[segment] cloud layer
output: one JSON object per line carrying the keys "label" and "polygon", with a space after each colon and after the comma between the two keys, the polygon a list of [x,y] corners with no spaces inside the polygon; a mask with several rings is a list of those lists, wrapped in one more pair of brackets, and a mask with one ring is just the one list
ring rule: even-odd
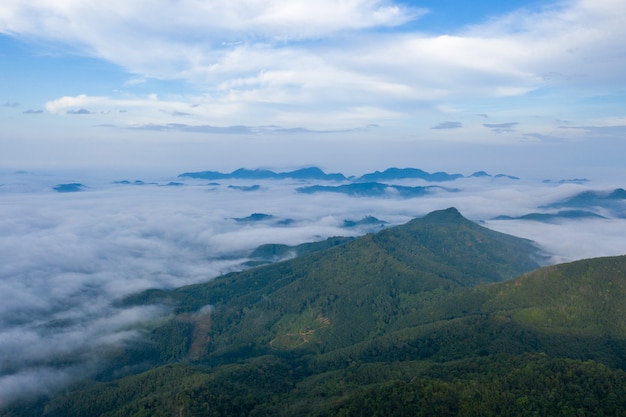
{"label": "cloud layer", "polygon": [[625,88],[622,70],[626,65],[626,47],[621,41],[625,36],[626,5],[620,0],[577,0],[563,1],[535,9],[522,9],[445,34],[429,32],[419,21],[429,11],[382,0],[321,1],[314,4],[298,0],[287,4],[274,1],[199,2],[188,0],[155,4],[144,1],[129,2],[65,1],[54,2],[7,0],[0,7],[0,32],[64,46],[83,54],[114,63],[134,75],[127,87],[149,80],[183,80],[193,86],[191,92],[162,95],[127,93],[108,96],[69,95],[48,101],[46,108],[50,113],[94,115],[119,125],[146,125],[152,123],[174,123],[182,116],[191,124],[219,126],[272,124],[318,130],[321,119],[325,130],[355,128],[372,123],[407,123],[414,120],[415,108],[440,109],[450,105],[465,107],[468,99],[491,99],[525,96],[532,92],[564,89],[572,93],[586,90],[595,94],[608,88]]}

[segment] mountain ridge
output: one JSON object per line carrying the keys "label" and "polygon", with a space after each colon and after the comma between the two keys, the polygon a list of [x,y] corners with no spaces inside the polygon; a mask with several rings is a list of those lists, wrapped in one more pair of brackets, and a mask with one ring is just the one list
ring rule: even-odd
{"label": "mountain ridge", "polygon": [[429,182],[447,182],[462,178],[478,177],[505,178],[519,180],[519,178],[511,175],[501,174],[493,176],[483,171],[476,172],[468,177],[461,174],[451,174],[441,171],[432,173],[416,168],[402,168],[392,167],[382,171],[377,171],[364,174],[357,178],[339,173],[327,173],[318,167],[309,167],[285,172],[277,172],[267,169],[254,169],[240,168],[228,173],[216,171],[208,171],[186,172],[178,175],[179,178],[186,178],[212,180],[235,179],[285,179],[316,180],[337,181],[335,182],[348,181],[358,183],[375,183],[383,181],[410,179],[420,179]]}

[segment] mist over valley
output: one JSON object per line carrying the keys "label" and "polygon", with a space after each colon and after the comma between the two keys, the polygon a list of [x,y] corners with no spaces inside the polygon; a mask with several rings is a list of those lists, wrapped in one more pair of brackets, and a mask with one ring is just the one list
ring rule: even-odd
{"label": "mist over valley", "polygon": [[[195,178],[187,174],[170,178],[106,179],[87,176],[64,182],[63,175],[6,174],[1,178],[0,266],[0,358],[0,399],[4,401],[52,392],[62,385],[99,371],[108,353],[142,338],[141,326],[168,315],[168,309],[157,306],[121,307],[119,300],[148,289],[171,289],[208,280],[228,272],[242,270],[261,261],[271,262],[296,256],[295,250],[286,250],[264,260],[255,249],[268,243],[290,247],[334,237],[356,237],[408,222],[436,210],[455,206],[466,218],[492,229],[532,240],[543,251],[542,265],[626,253],[626,199],[618,185],[529,181],[510,176],[440,174],[436,180],[446,179],[444,188],[429,174],[420,177],[401,175],[374,178],[381,186],[372,193],[341,192],[342,188],[373,183],[340,174],[327,175],[317,168],[314,176],[260,175],[247,179],[225,174],[222,178]],[[586,210],[591,216],[560,216],[564,209]],[[550,217],[548,222],[527,214],[540,212]],[[401,192],[397,189],[427,190],[417,194]],[[316,192],[301,192],[316,187]]]}

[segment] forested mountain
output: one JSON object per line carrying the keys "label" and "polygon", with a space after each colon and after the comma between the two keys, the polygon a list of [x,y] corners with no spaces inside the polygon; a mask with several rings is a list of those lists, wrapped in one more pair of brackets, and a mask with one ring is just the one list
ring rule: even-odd
{"label": "forested mountain", "polygon": [[[409,305],[411,297],[423,297],[427,294],[480,283],[505,280],[537,267],[535,257],[538,251],[531,242],[491,231],[463,218],[455,208],[432,213],[402,226],[387,229],[326,250],[316,252],[285,262],[229,275],[209,283],[188,287],[166,294],[167,299],[178,298],[177,312],[192,313],[207,305],[212,305],[210,340],[206,351],[211,357],[254,354],[299,345],[302,350],[326,351],[354,344],[388,329]],[[305,337],[298,335],[302,328],[320,328]]]}
{"label": "forested mountain", "polygon": [[[150,291],[125,300],[126,304],[166,303],[172,307],[173,317],[146,330],[146,341],[111,358],[116,367],[100,375],[98,381],[85,382],[70,391],[35,403],[15,404],[3,410],[0,415],[105,416],[302,416],[402,415],[423,416],[625,415],[626,409],[626,318],[623,301],[626,296],[626,256],[586,260],[538,269],[539,253],[531,242],[492,231],[462,217],[458,210],[450,208],[358,239],[327,243],[290,260],[225,275],[207,283],[168,291]],[[135,369],[135,374],[119,377],[125,369]]]}

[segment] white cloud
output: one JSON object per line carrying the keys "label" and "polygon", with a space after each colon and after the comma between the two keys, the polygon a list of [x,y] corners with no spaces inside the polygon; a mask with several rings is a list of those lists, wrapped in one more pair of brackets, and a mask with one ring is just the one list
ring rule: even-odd
{"label": "white cloud", "polygon": [[[443,35],[403,31],[376,32],[377,28],[397,26],[420,17],[425,11],[376,0],[325,1],[313,3],[303,0],[287,3],[274,1],[198,2],[192,1],[149,3],[142,1],[132,2],[60,1],[54,2],[9,0],[0,5],[0,31],[16,35],[32,36],[76,46],[85,53],[118,64],[136,76],[132,79],[182,79],[194,84],[197,94],[151,103],[140,97],[106,98],[107,107],[144,108],[154,110],[144,118],[157,121],[156,106],[181,108],[186,103],[202,103],[208,107],[196,112],[184,110],[198,117],[197,124],[271,124],[295,119],[300,107],[328,116],[351,107],[376,105],[393,112],[413,113],[416,103],[453,106],[458,99],[521,96],[540,88],[557,86],[566,87],[623,86],[622,70],[626,64],[626,47],[621,41],[626,35],[626,5],[618,0],[568,1],[535,10],[523,9],[456,33]],[[289,127],[316,127],[320,119],[316,116]],[[63,106],[66,97],[47,104],[52,110]],[[126,123],[146,123],[132,118],[129,114]],[[265,115],[265,122],[257,121],[260,111]]]}
{"label": "white cloud", "polygon": [[505,40],[504,45],[511,51],[513,59],[511,62],[529,70],[537,77],[552,73],[554,84],[588,85],[598,84],[606,86],[621,84],[619,68],[624,65],[624,45],[620,40],[626,30],[622,23],[626,17],[626,4],[618,0],[603,0],[597,1],[580,0],[558,2],[537,12],[531,13],[524,9],[493,20],[490,24],[474,27],[468,35],[489,38],[498,37]]}
{"label": "white cloud", "polygon": [[[272,38],[301,38],[325,36],[338,31],[400,25],[425,13],[424,9],[413,9],[379,0],[351,0],[339,2],[328,0],[321,0],[315,3],[304,0],[295,0],[286,4],[277,0],[261,1],[253,0],[198,2],[193,1],[161,2],[157,7],[149,1],[139,0],[131,3],[120,0],[114,0],[104,3],[93,0],[84,1],[68,0],[49,2],[35,0],[26,4],[16,0],[3,1],[2,16],[6,19],[3,24],[5,30],[33,30],[37,27],[59,37],[67,37],[80,29],[93,28],[86,34],[92,34],[96,31],[116,23],[115,27],[134,33],[134,29],[128,23],[135,23],[137,31],[156,37],[184,38],[194,33],[196,37],[214,37],[220,33],[225,39],[234,34],[250,33]],[[95,29],[90,23],[97,23]]]}

